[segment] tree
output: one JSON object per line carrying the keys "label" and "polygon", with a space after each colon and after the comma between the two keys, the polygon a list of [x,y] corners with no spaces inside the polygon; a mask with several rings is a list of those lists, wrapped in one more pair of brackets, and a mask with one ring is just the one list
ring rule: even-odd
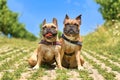
{"label": "tree", "polygon": [[30,40],[36,40],[37,39],[33,34],[29,32],[25,29],[25,25],[24,24],[19,22],[18,19],[18,13],[13,12],[10,10],[9,9],[7,5],[7,0],[0,0],[0,32],[1,32],[5,35],[7,36],[9,33],[12,37],[19,38],[24,38]]}
{"label": "tree", "polygon": [[119,8],[120,4],[120,0],[95,0],[97,3],[98,4],[100,5],[99,11],[100,11],[105,21],[106,19],[107,21],[110,20],[120,20],[120,6]]}

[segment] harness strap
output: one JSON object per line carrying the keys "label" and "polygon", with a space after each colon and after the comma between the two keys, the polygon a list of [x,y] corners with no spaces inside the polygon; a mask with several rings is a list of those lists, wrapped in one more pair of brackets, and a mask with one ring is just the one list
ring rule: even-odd
{"label": "harness strap", "polygon": [[73,56],[75,53],[76,52],[70,53],[69,54],[65,52],[64,54],[68,56]]}
{"label": "harness strap", "polygon": [[39,43],[39,44],[52,45],[61,45],[60,42],[57,41],[53,42],[49,42],[45,40],[41,40]]}
{"label": "harness strap", "polygon": [[70,40],[63,35],[65,34],[62,34],[62,38],[67,41],[73,44],[75,44],[81,46],[82,46],[82,42],[78,41],[74,41]]}

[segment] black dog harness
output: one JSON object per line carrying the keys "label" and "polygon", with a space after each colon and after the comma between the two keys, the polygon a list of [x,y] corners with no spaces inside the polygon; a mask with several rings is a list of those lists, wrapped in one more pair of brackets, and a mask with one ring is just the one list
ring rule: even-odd
{"label": "black dog harness", "polygon": [[[82,46],[82,42],[78,41],[72,41],[65,37],[63,33],[62,36],[62,38],[67,41],[73,44],[80,46]],[[75,53],[76,52],[70,53],[69,54],[65,52],[65,55],[70,56],[74,55]]]}
{"label": "black dog harness", "polygon": [[65,52],[64,54],[68,56],[71,56],[75,54],[75,52],[71,53],[69,53],[69,54]]}
{"label": "black dog harness", "polygon": [[75,44],[81,46],[82,46],[82,42],[78,41],[74,41],[70,40],[63,35],[65,34],[62,34],[62,38],[67,41],[73,44]]}
{"label": "black dog harness", "polygon": [[45,40],[41,40],[39,43],[39,44],[52,45],[61,45],[60,42],[57,41],[53,42],[49,42]]}

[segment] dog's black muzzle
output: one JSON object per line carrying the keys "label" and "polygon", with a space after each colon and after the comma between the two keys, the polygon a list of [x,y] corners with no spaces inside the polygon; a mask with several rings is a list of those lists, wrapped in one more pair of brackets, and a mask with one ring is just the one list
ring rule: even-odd
{"label": "dog's black muzzle", "polygon": [[64,33],[69,34],[79,34],[79,30],[77,26],[75,26],[71,25],[72,26],[68,25],[70,26],[66,26],[64,29]]}

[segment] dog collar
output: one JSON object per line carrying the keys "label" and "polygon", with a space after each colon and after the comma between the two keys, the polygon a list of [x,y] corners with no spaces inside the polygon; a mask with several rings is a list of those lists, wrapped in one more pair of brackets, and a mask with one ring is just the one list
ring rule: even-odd
{"label": "dog collar", "polygon": [[65,37],[64,34],[62,34],[62,38],[71,43],[74,44],[81,46],[82,46],[82,42],[78,41],[73,41]]}
{"label": "dog collar", "polygon": [[52,45],[61,45],[60,42],[56,41],[57,42],[49,42],[45,40],[41,40],[39,43],[39,44]]}
{"label": "dog collar", "polygon": [[65,52],[64,54],[67,56],[73,56],[75,53],[76,52],[70,53],[69,54]]}

